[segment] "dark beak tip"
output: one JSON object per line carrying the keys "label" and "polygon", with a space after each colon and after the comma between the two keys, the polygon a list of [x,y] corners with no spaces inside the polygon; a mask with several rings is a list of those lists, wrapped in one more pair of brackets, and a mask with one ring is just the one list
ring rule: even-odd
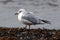
{"label": "dark beak tip", "polygon": [[13,14],[16,15],[18,15],[18,13]]}
{"label": "dark beak tip", "polygon": [[15,13],[14,15],[16,15]]}
{"label": "dark beak tip", "polygon": [[13,14],[16,15],[16,14],[17,13]]}

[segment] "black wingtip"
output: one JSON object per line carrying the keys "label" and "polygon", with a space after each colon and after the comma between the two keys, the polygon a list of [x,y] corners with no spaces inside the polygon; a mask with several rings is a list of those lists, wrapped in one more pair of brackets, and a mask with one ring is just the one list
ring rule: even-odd
{"label": "black wingtip", "polygon": [[51,24],[51,22],[46,20],[40,20],[43,21],[44,23]]}

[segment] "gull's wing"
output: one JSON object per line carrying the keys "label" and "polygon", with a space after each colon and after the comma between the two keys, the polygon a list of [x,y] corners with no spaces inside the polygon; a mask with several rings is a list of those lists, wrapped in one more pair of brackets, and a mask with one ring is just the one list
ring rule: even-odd
{"label": "gull's wing", "polygon": [[28,13],[23,16],[21,17],[24,19],[29,21],[34,24],[37,24],[37,20],[35,16],[36,15],[30,14],[32,13]]}

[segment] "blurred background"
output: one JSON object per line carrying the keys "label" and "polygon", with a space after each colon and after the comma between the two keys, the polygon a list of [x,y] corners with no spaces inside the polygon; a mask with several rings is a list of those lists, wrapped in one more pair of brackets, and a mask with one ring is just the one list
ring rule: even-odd
{"label": "blurred background", "polygon": [[21,8],[26,9],[29,13],[31,11],[32,12],[37,16],[42,19],[48,20],[51,21],[52,24],[50,25],[47,24],[43,25],[34,25],[36,26],[32,25],[31,28],[41,28],[45,27],[43,28],[54,29],[60,29],[60,0],[0,0],[0,27],[24,27],[26,25],[21,24],[18,20],[17,16],[13,15]]}

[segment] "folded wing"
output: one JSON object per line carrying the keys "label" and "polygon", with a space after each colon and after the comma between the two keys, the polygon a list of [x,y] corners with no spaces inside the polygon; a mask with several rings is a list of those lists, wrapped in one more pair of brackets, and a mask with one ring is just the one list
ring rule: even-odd
{"label": "folded wing", "polygon": [[35,16],[30,13],[27,13],[26,16],[22,16],[22,18],[31,22],[34,24],[37,24],[37,19],[34,17]]}

